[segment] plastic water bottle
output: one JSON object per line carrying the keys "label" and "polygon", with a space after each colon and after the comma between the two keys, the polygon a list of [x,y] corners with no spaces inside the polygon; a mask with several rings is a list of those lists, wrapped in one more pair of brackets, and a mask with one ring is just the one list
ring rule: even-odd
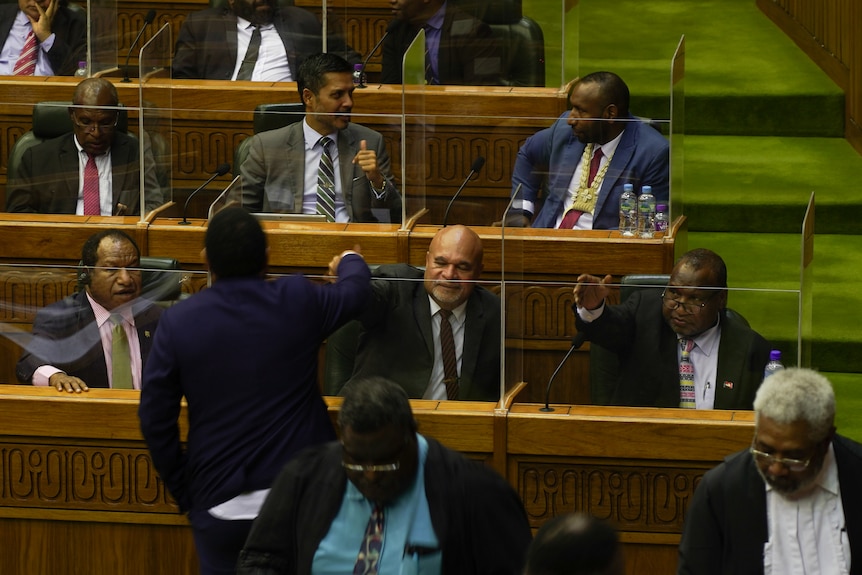
{"label": "plastic water bottle", "polygon": [[667,204],[656,204],[656,211],[654,221],[654,225],[656,236],[660,238],[665,236],[669,225],[669,221],[667,211]]}
{"label": "plastic water bottle", "polygon": [[87,61],[79,61],[77,70],[74,72],[74,76],[84,78],[88,77],[87,66]]}
{"label": "plastic water bottle", "polygon": [[363,84],[363,66],[360,62],[354,65],[353,78],[353,82],[355,85],[359,85]]}
{"label": "plastic water bottle", "polygon": [[766,365],[764,371],[764,380],[771,375],[777,372],[785,369],[783,364],[781,362],[781,355],[782,355],[780,350],[771,350],[770,355],[770,361]]}
{"label": "plastic water bottle", "polygon": [[642,192],[637,201],[638,207],[638,233],[641,238],[653,238],[655,229],[654,226],[654,221],[656,206],[655,198],[651,190],[651,186],[646,185],[642,187]]}
{"label": "plastic water bottle", "polygon": [[632,184],[626,183],[624,186],[624,191],[620,197],[619,230],[623,237],[634,237],[636,232],[638,215],[637,212],[637,198]]}

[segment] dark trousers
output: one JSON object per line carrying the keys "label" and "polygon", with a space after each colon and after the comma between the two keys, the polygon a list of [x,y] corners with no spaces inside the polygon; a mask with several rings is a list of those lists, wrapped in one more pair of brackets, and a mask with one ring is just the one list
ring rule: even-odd
{"label": "dark trousers", "polygon": [[201,575],[226,575],[235,573],[239,554],[243,547],[254,520],[224,520],[213,517],[207,510],[189,512],[189,518],[193,528],[195,545],[199,561]]}

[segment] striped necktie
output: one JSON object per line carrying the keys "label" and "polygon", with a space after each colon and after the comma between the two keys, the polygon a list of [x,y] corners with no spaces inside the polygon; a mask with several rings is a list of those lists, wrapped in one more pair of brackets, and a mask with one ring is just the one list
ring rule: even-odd
{"label": "striped necktie", "polygon": [[329,149],[332,141],[329,137],[323,136],[318,142],[323,148],[318,170],[317,201],[317,213],[325,215],[329,222],[335,222],[335,189],[333,161]]}
{"label": "striped necktie", "polygon": [[457,399],[459,388],[459,381],[457,369],[457,362],[453,332],[449,318],[452,314],[451,310],[440,309],[439,313],[441,322],[440,329],[441,353],[444,369],[444,383],[446,387],[447,395],[447,399],[452,400]]}
{"label": "striped necktie", "polygon": [[20,76],[30,76],[34,75],[36,67],[38,44],[37,39],[32,29],[27,36],[23,47],[17,61],[13,68],[13,75]]}
{"label": "striped necktie", "polygon": [[694,341],[690,339],[683,338],[679,339],[680,351],[679,369],[680,381],[680,408],[695,409],[696,405],[694,381],[694,370],[690,358],[690,352],[694,346]]}
{"label": "striped necktie", "polygon": [[100,188],[99,175],[94,156],[88,153],[88,160],[85,166],[83,184],[83,211],[84,215],[101,215],[100,198]]}

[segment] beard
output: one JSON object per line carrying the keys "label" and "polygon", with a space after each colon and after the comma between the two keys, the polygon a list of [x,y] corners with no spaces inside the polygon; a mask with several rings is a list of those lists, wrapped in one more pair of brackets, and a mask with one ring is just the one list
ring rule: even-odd
{"label": "beard", "polygon": [[791,474],[784,476],[774,476],[756,466],[758,472],[766,483],[781,496],[787,499],[795,500],[808,493],[816,481],[821,471],[823,462],[821,460],[816,469],[810,469],[808,474],[802,477]]}

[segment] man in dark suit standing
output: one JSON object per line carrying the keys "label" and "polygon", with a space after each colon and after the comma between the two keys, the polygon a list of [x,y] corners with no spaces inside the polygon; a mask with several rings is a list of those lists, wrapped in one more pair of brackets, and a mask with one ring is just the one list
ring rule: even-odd
{"label": "man in dark suit standing", "polygon": [[[27,149],[22,158],[18,174],[12,174],[7,199],[7,212],[52,213],[86,215],[139,215],[140,208],[139,140],[117,130],[118,116],[118,96],[115,86],[105,78],[88,78],[77,85],[69,111],[74,131]],[[145,203],[147,212],[162,204],[162,194],[156,178],[155,164],[149,148],[145,143]]]}
{"label": "man in dark suit standing", "polygon": [[791,368],[769,375],[759,389],[754,402],[755,428],[751,447],[726,457],[722,463],[705,474],[697,486],[686,515],[679,551],[678,574],[683,575],[750,575],[800,573],[859,574],[862,554],[862,500],[858,489],[862,476],[862,445],[838,434],[834,424],[835,398],[831,383],[818,372],[802,368]]}
{"label": "man in dark suit standing", "polygon": [[[412,398],[496,401],[500,396],[500,300],[495,294],[477,285],[483,266],[483,249],[480,237],[471,229],[460,225],[443,228],[435,235],[427,251],[425,272],[403,264],[380,266],[375,272],[376,278],[386,278],[372,282],[373,297],[360,318],[362,324],[353,374],[349,382],[379,375],[394,381],[403,387]],[[447,367],[444,336],[447,323],[451,333],[453,366]]]}
{"label": "man in dark suit standing", "polygon": [[303,120],[282,128],[263,132],[252,137],[248,155],[240,168],[242,177],[241,204],[252,212],[324,214],[330,222],[399,222],[401,218],[401,199],[391,175],[390,160],[382,134],[368,128],[351,122],[354,86],[351,65],[341,57],[330,53],[309,56],[299,69],[297,87],[306,112]]}
{"label": "man in dark suit standing", "polygon": [[383,44],[382,63],[382,83],[393,84],[402,84],[402,60],[405,52],[421,29],[425,29],[426,45],[425,80],[427,84],[456,85],[503,85],[502,52],[488,25],[443,0],[390,0],[395,19]]}
{"label": "man in dark suit standing", "polygon": [[[334,432],[317,384],[317,367],[320,344],[331,332],[358,314],[370,294],[368,267],[358,253],[348,250],[330,260],[330,274],[339,278],[331,285],[316,284],[297,274],[266,282],[265,273],[268,250],[264,233],[256,219],[241,207],[225,208],[211,219],[206,234],[205,254],[213,286],[169,308],[164,314],[145,373],[139,413],[141,427],[155,466],[182,511],[189,513],[202,574],[232,573],[251,524],[280,468],[297,452],[309,446],[334,439]],[[188,403],[189,423],[188,445],[180,443],[179,418],[182,398]]]}
{"label": "man in dark suit standing", "polygon": [[[228,7],[213,8],[190,14],[183,23],[177,42],[172,66],[174,78],[268,81],[295,81],[299,67],[307,56],[323,50],[321,24],[311,12],[294,6],[276,6],[276,0],[227,0]],[[338,36],[331,33],[328,39],[328,51],[342,55],[353,63],[360,63],[361,57]]]}
{"label": "man in dark suit standing", "polygon": [[[619,224],[619,202],[625,183],[632,183],[638,195],[644,185],[650,185],[658,203],[667,202],[669,195],[669,142],[657,131],[629,113],[629,89],[620,77],[610,72],[595,72],[571,82],[568,95],[569,111],[560,116],[554,124],[528,138],[518,152],[512,178],[513,193],[521,186],[506,225],[527,227],[581,229],[617,229]],[[540,192],[544,192],[544,201],[540,201]]]}
{"label": "man in dark suit standing", "polygon": [[69,10],[66,0],[18,0],[17,5],[13,3],[0,3],[0,75],[28,75],[32,76],[73,75],[79,61],[86,59],[87,24],[84,11]]}
{"label": "man in dark suit standing", "polygon": [[[139,248],[131,237],[119,230],[106,230],[95,234],[85,242],[82,252],[82,270],[79,276],[80,291],[37,312],[32,331],[33,338],[26,346],[17,366],[17,375],[20,381],[45,386],[49,385],[61,391],[78,393],[92,388],[129,388],[140,389],[142,368],[146,363],[162,309],[141,298],[141,270]],[[118,354],[125,349],[124,357]]]}
{"label": "man in dark suit standing", "polygon": [[[755,393],[762,380],[770,349],[768,343],[738,316],[727,312],[727,269],[721,257],[708,249],[695,249],[684,254],[677,263],[663,292],[652,289],[638,290],[619,305],[605,305],[610,277],[600,278],[585,274],[578,277],[578,284],[574,289],[576,326],[586,338],[617,354],[620,370],[611,381],[601,382],[609,388],[612,404],[634,406],[679,407],[706,409],[751,409]],[[693,373],[692,387],[681,386],[680,368],[683,361],[683,346]]]}

